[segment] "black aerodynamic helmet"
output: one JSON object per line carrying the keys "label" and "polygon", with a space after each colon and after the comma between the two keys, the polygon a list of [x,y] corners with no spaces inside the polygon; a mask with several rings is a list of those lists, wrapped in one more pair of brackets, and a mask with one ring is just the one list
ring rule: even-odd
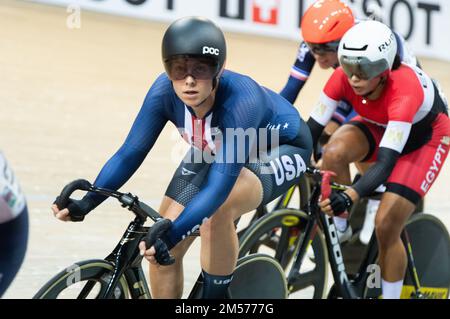
{"label": "black aerodynamic helmet", "polygon": [[226,44],[224,34],[217,25],[208,19],[202,17],[192,16],[181,18],[175,21],[169,26],[164,35],[162,42],[162,59],[167,72],[168,68],[168,62],[172,59],[181,56],[197,57],[206,59],[215,65],[215,71],[214,78],[217,77],[225,62],[226,56]]}

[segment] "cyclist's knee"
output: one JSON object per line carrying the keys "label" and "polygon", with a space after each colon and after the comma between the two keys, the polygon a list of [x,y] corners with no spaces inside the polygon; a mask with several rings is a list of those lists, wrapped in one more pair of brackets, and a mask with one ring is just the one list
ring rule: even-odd
{"label": "cyclist's knee", "polygon": [[214,237],[214,233],[221,233],[225,229],[230,229],[230,231],[234,231],[234,220],[233,216],[236,214],[233,208],[228,207],[226,208],[222,206],[206,221],[201,225],[200,232],[203,239],[210,238]]}
{"label": "cyclist's knee", "polygon": [[350,163],[347,155],[349,153],[347,152],[345,143],[339,139],[338,139],[326,145],[323,149],[323,153],[322,155],[323,161],[327,166],[337,164],[343,165],[344,164],[348,164]]}
{"label": "cyclist's knee", "polygon": [[[218,210],[215,216],[227,219],[231,218],[232,222],[243,214],[256,208],[261,202],[263,195],[263,186],[257,174],[246,167],[243,167],[231,192],[228,197]],[[222,216],[219,214],[225,214]]]}
{"label": "cyclist's knee", "polygon": [[328,156],[329,160],[333,161],[331,164],[336,164],[334,161],[340,161],[336,163],[338,164],[341,162],[348,164],[354,162],[359,161],[365,157],[369,151],[369,143],[366,136],[362,133],[360,129],[352,125],[343,125],[331,136],[329,142],[324,147],[323,152],[324,160]]}

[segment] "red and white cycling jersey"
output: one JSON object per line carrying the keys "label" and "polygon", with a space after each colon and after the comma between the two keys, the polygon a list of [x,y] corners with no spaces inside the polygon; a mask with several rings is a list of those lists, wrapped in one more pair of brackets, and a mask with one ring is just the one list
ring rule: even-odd
{"label": "red and white cycling jersey", "polygon": [[359,115],[367,121],[386,128],[379,146],[389,148],[401,153],[406,153],[416,149],[425,144],[431,137],[431,124],[439,113],[445,112],[444,98],[437,98],[436,95],[440,94],[430,77],[417,67],[405,64],[401,64],[399,68],[391,72],[381,96],[376,100],[369,100],[355,94],[342,68],[337,68],[328,81],[321,95],[319,103],[310,116],[324,127],[329,122],[340,100],[345,100],[351,104]]}

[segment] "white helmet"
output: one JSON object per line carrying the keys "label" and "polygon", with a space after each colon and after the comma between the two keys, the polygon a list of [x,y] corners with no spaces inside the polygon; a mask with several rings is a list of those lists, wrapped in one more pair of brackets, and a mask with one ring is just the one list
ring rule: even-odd
{"label": "white helmet", "polygon": [[361,21],[348,30],[343,37],[340,42],[338,53],[339,62],[347,76],[357,75],[360,78],[366,80],[374,78],[392,69],[397,50],[397,42],[393,31],[387,26],[381,22],[369,20],[371,21]]}

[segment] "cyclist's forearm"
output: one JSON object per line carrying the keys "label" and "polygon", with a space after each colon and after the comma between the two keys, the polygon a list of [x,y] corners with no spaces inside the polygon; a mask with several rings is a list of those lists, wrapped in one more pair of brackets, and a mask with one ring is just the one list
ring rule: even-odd
{"label": "cyclist's forearm", "polygon": [[286,84],[282,90],[281,89],[280,95],[282,96],[292,104],[294,104],[294,103],[297,98],[300,91],[306,82],[295,78],[292,76],[290,76]]}
{"label": "cyclist's forearm", "polygon": [[313,142],[313,147],[317,147],[316,146],[323,131],[325,127],[319,123],[314,119],[311,117],[310,117],[307,122],[307,124],[310,130]]}
{"label": "cyclist's forearm", "polygon": [[[94,186],[98,187],[116,190],[126,183],[129,179],[139,167],[145,158],[147,153],[132,148],[124,144],[104,166],[94,182]],[[91,210],[101,204],[107,197],[94,193],[88,192],[84,198],[85,199],[91,201]]]}
{"label": "cyclist's forearm", "polygon": [[370,168],[367,171],[353,186],[353,189],[357,192],[360,197],[368,196],[380,185],[386,182],[390,175],[400,154],[396,151],[392,149],[384,147],[380,147],[379,149],[376,163]]}

